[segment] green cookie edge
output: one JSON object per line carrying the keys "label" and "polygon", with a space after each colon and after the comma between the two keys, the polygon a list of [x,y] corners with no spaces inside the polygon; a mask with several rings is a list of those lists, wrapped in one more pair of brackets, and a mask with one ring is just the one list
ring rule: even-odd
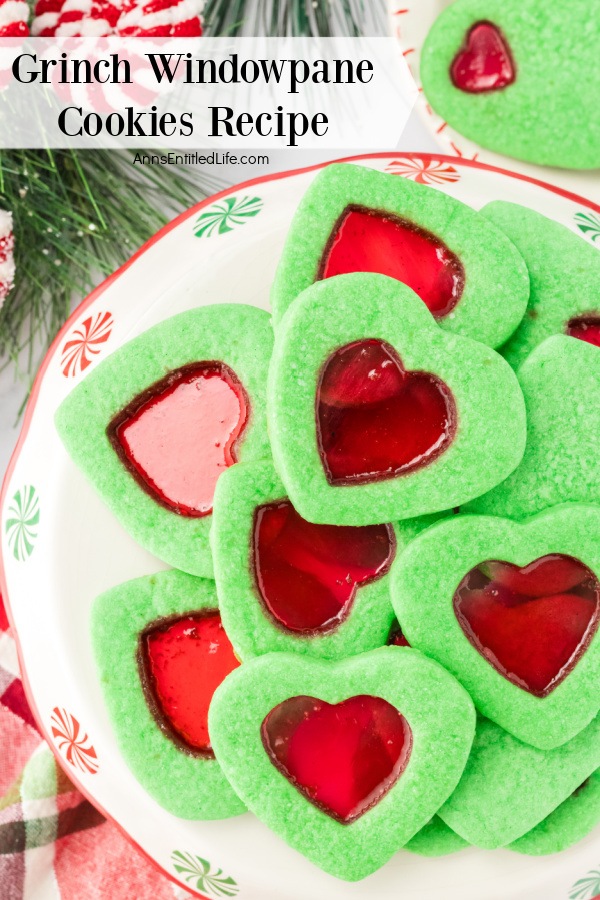
{"label": "green cookie edge", "polygon": [[[278,329],[267,384],[267,409],[272,452],[276,468],[296,509],[305,519],[319,523],[365,525],[416,517],[456,507],[503,480],[519,463],[525,446],[525,408],[516,376],[504,359],[486,345],[441,330],[423,303],[406,285],[382,275],[356,273],[321,281],[308,288],[288,310]],[[404,476],[368,484],[332,486],[327,481],[318,450],[314,407],[318,381],[322,367],[332,352],[350,342],[375,337],[393,345],[406,369],[431,371],[445,382],[456,400],[459,424],[457,434],[449,448],[430,464]],[[471,361],[467,370],[462,363],[465,356]]]}
{"label": "green cookie edge", "polygon": [[265,396],[267,369],[273,339],[269,314],[255,307],[233,304],[217,304],[180,313],[149,329],[111,354],[78,384],[59,406],[55,419],[57,431],[70,456],[129,534],[146,549],[167,563],[191,574],[206,577],[212,577],[212,562],[209,545],[210,515],[199,518],[183,517],[158,504],[142,489],[117,456],[106,434],[108,423],[137,395],[171,371],[192,362],[220,360],[229,366],[239,378],[250,398],[250,421],[238,445],[240,460],[268,457],[270,452],[266,429]]}
{"label": "green cookie edge", "polygon": [[332,632],[305,637],[286,631],[272,620],[260,600],[251,572],[251,562],[254,512],[257,506],[286,498],[285,489],[269,462],[241,464],[232,467],[221,476],[216,489],[211,536],[215,578],[224,627],[238,655],[243,661],[271,652],[293,652],[316,658],[339,659],[386,645],[394,619],[389,590],[389,570],[379,579],[358,588],[351,611],[347,619]]}
{"label": "green cookie edge", "polygon": [[521,205],[502,201],[493,201],[482,208],[481,213],[503,231],[520,252],[529,270],[531,290],[527,313],[510,339],[501,347],[500,352],[514,368],[518,368],[533,350],[549,336],[565,333],[565,328],[571,318],[593,311],[593,297],[600,297],[600,251],[565,226]]}
{"label": "green cookie edge", "polygon": [[600,409],[595,409],[589,398],[596,397],[600,380],[600,355],[597,347],[569,336],[556,335],[546,339],[530,354],[517,372],[527,411],[527,442],[521,463],[502,483],[464,506],[463,511],[521,519],[564,502],[600,503],[600,471],[596,436],[600,429]]}
{"label": "green cookie edge", "polygon": [[352,164],[331,164],[318,173],[300,203],[289,230],[271,290],[274,324],[277,330],[284,314],[301,292],[314,283],[324,248],[339,217],[349,204],[379,209],[411,221],[440,238],[460,259],[465,269],[465,285],[462,297],[452,313],[438,322],[448,332],[464,335],[496,348],[509,338],[525,314],[529,292],[529,276],[523,260],[510,240],[487,219],[483,220],[475,210],[441,191],[403,178]]}
{"label": "green cookie edge", "polygon": [[[329,874],[348,881],[358,881],[380,868],[429,820],[457,783],[469,752],[476,722],[470,697],[446,671],[413,649],[385,647],[338,662],[313,661],[295,654],[274,653],[256,658],[232,673],[217,689],[209,713],[209,726],[216,754],[230,781],[251,810],[283,840]],[[271,763],[261,741],[260,726],[268,711],[290,697],[301,695],[317,696],[331,704],[366,693],[391,701],[405,715],[413,731],[413,751],[407,767],[396,785],[371,809],[350,825],[342,825],[309,802]],[[412,823],[407,825],[407,803],[414,810]],[[415,753],[422,740],[428,752]],[[423,676],[432,687],[423,689]]]}
{"label": "green cookie edge", "polygon": [[569,742],[551,751],[543,751],[521,742],[492,722],[480,716],[472,750],[459,785],[437,814],[442,820],[468,842],[483,849],[495,849],[508,846],[533,829],[567,799],[600,765],[600,716],[597,716],[588,726]]}
{"label": "green cookie edge", "polygon": [[521,740],[541,749],[549,750],[567,742],[590,723],[600,708],[597,686],[600,680],[600,628],[569,675],[543,700],[515,685],[494,669],[468,640],[455,616],[452,601],[457,586],[468,571],[485,560],[500,559],[522,566],[551,553],[563,553],[578,558],[600,578],[600,508],[571,504],[547,510],[523,523],[492,517],[460,515],[433,526],[413,541],[397,561],[392,574],[392,602],[409,643],[434,658],[454,675],[470,693],[479,712]]}
{"label": "green cookie edge", "polygon": [[121,754],[137,781],[168,812],[185,819],[222,819],[242,814],[247,809],[229,784],[216,759],[200,758],[185,754],[163,733],[149,709],[140,679],[136,654],[140,632],[150,623],[160,618],[218,606],[214,583],[173,570],[126,582],[100,595],[95,601],[92,611],[91,628],[94,656],[104,699]]}

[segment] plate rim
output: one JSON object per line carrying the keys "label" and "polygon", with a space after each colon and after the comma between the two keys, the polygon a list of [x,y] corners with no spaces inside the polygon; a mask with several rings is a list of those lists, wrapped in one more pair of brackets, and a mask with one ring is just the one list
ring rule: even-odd
{"label": "plate rim", "polygon": [[[49,346],[35,376],[25,410],[19,435],[4,476],[0,493],[0,510],[4,508],[11,480],[29,432],[43,380],[58,347],[84,311],[136,262],[157,243],[173,230],[200,211],[236,191],[245,190],[258,185],[316,171],[332,164],[357,162],[373,159],[388,159],[400,158],[421,163],[442,162],[461,167],[486,171],[529,183],[576,203],[600,214],[600,204],[557,186],[531,176],[467,158],[435,153],[423,153],[397,150],[354,155],[325,161],[304,167],[287,169],[280,172],[269,173],[231,185],[205,198],[181,213],[152,235],[128,260],[105,279],[77,304]],[[49,747],[57,763],[84,798],[93,805],[107,821],[111,823],[152,866],[176,886],[182,888],[182,883],[144,849],[115,818],[104,809],[60,754],[38,709],[24,662],[24,656],[12,611],[6,576],[2,546],[0,542],[0,592],[15,645],[21,679],[26,698],[42,738]],[[185,889],[193,896],[208,900],[206,896],[187,884]]]}

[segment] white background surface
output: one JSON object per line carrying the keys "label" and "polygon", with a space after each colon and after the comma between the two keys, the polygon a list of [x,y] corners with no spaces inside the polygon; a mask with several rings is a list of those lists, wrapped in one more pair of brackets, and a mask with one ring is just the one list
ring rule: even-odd
{"label": "white background surface", "polygon": [[[0,375],[0,476],[3,477],[19,433],[20,423],[18,412],[28,389],[28,382],[21,380],[16,380],[13,367],[9,365]],[[311,165],[328,158],[333,159],[340,157],[341,153],[334,151],[326,153],[295,151],[281,151],[276,153],[270,153],[270,166],[250,166],[210,167],[211,173],[222,179],[226,185],[248,180],[268,172],[282,171]],[[419,118],[413,113],[398,145],[398,150],[420,152],[436,152],[438,149]]]}

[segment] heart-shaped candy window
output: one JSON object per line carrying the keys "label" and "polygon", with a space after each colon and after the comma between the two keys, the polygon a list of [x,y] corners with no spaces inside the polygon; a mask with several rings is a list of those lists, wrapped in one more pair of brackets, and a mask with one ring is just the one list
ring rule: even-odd
{"label": "heart-shaped candy window", "polygon": [[373,482],[409,473],[431,463],[446,450],[454,438],[457,418],[455,402],[449,388],[435,374],[419,371],[406,371],[394,348],[378,339],[367,339],[343,346],[329,357],[321,374],[316,398],[317,434],[322,463],[329,483],[335,485]]}
{"label": "heart-shaped candy window", "polygon": [[536,696],[545,697],[568,675],[584,653],[598,627],[600,607],[600,584],[591,570],[575,558],[560,554],[553,554],[539,558],[522,568],[507,562],[490,560],[475,567],[463,578],[454,595],[454,610],[460,626],[474,647],[509,681]]}
{"label": "heart-shaped candy window", "polygon": [[435,235],[411,222],[386,212],[359,206],[348,206],[337,221],[325,249],[317,278],[322,279],[354,272],[373,272],[397,279],[414,290],[437,319],[449,314],[459,301],[463,291],[465,280],[464,268],[458,257]]}
{"label": "heart-shaped candy window", "polygon": [[412,747],[412,733],[408,722],[396,708],[382,698],[359,694],[337,704],[330,704],[310,696],[294,696],[275,707],[263,720],[261,732],[263,744],[273,764],[309,801],[342,824],[350,824],[378,803],[399,779],[408,764]]}
{"label": "heart-shaped candy window", "polygon": [[142,683],[149,706],[160,727],[183,750],[191,754],[213,758],[208,729],[208,711],[214,692],[228,674],[239,666],[217,610],[209,609],[153,624],[140,635],[138,659]]}
{"label": "heart-shaped candy window", "polygon": [[270,614],[281,627],[294,633],[307,634],[332,631],[348,617],[359,586],[381,577],[390,567],[394,555],[396,538],[390,525],[351,527],[312,524],[301,518],[290,502],[285,500],[259,506],[254,515],[253,540],[253,559],[254,577],[260,598]]}
{"label": "heart-shaped candy window", "polygon": [[200,518],[211,513],[215,486],[221,472],[236,461],[236,443],[242,435],[249,417],[249,401],[241,383],[231,369],[220,362],[199,362],[174,371],[136,397],[110,423],[107,432],[115,451],[146,492],[162,505],[183,516]]}
{"label": "heart-shaped candy window", "polygon": [[453,60],[450,73],[453,84],[462,91],[475,94],[491,92],[508,87],[516,80],[516,69],[510,48],[506,39],[498,27],[489,21],[480,21],[471,28],[466,37],[464,45]]}

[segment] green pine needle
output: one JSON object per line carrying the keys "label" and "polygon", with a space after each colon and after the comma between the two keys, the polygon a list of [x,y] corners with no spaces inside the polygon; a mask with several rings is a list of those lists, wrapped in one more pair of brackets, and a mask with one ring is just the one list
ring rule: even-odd
{"label": "green pine needle", "polygon": [[9,150],[0,152],[0,207],[13,212],[16,273],[15,286],[0,310],[0,368],[13,361],[21,372],[31,373],[39,361],[39,357],[68,315],[73,303],[83,298],[102,277],[110,274],[127,259],[171,217],[218,189],[218,183],[204,173],[193,172],[181,166],[132,166],[133,153],[128,151]]}
{"label": "green pine needle", "polygon": [[339,35],[355,37],[365,33],[365,24],[367,17],[364,0],[207,0],[203,13],[206,33],[210,36],[243,34],[250,35],[315,36],[329,37]]}

